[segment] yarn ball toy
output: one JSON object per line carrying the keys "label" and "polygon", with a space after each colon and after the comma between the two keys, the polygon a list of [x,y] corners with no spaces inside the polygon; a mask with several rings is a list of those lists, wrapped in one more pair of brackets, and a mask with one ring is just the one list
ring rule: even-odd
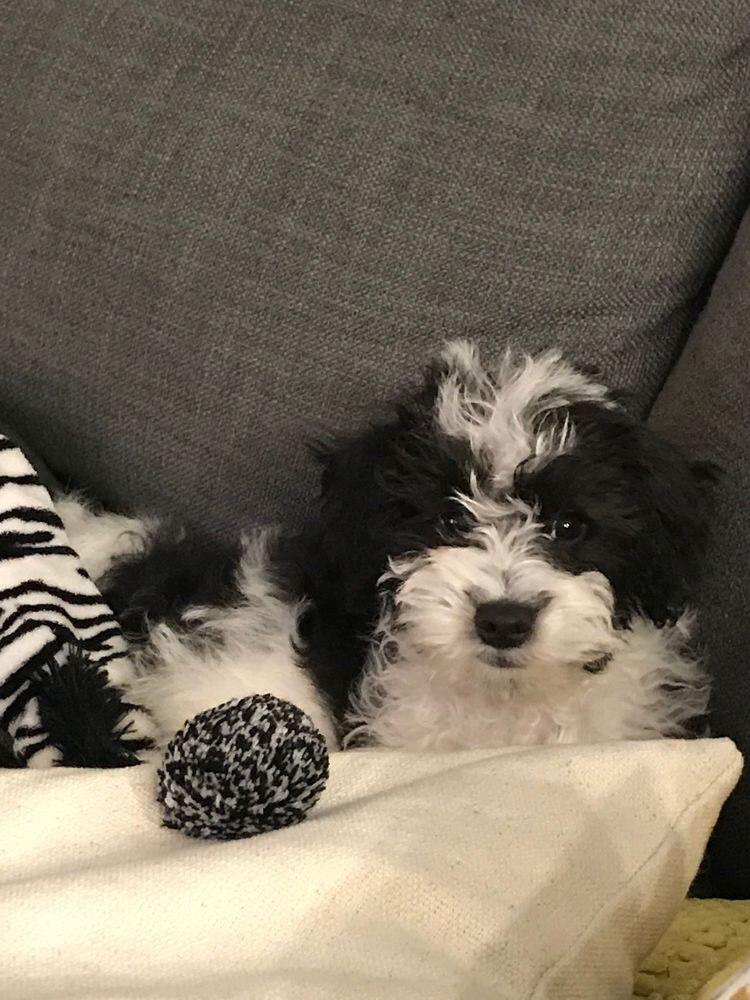
{"label": "yarn ball toy", "polygon": [[158,772],[158,801],[162,804],[164,825],[195,838],[226,840],[245,838],[301,822],[320,797],[328,780],[329,762],[326,741],[307,716],[296,706],[267,693],[230,701],[196,715],[171,739]]}

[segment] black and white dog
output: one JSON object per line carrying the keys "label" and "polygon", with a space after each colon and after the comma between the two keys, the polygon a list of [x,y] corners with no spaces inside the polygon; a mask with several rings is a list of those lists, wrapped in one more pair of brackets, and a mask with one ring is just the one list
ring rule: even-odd
{"label": "black and white dog", "polygon": [[322,496],[316,512],[297,536],[258,531],[222,551],[167,524],[100,512],[71,497],[58,505],[72,542],[134,642],[137,674],[131,697],[151,711],[165,741],[192,715],[230,699],[269,691],[306,711],[333,748],[350,741],[405,748],[444,749],[683,736],[707,710],[708,678],[686,649],[692,618],[688,605],[706,534],[708,466],[687,461],[622,410],[604,387],[552,353],[535,358],[506,355],[496,367],[484,368],[473,346],[463,342],[450,345],[419,387],[368,430],[320,449]]}

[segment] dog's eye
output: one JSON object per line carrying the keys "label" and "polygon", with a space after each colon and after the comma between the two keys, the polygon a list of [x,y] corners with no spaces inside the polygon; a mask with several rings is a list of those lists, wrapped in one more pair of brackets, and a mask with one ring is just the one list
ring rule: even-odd
{"label": "dog's eye", "polygon": [[464,508],[457,505],[448,510],[444,511],[440,516],[439,521],[439,527],[442,535],[448,538],[452,538],[467,532],[471,530],[475,523],[473,518],[469,511]]}
{"label": "dog's eye", "polygon": [[558,516],[552,524],[552,534],[555,539],[566,544],[571,544],[579,542],[586,536],[588,529],[588,525],[585,520],[577,515],[565,513]]}

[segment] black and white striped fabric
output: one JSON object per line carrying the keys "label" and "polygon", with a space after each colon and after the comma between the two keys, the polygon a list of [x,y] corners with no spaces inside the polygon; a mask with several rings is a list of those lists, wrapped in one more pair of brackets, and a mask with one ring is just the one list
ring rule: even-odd
{"label": "black and white striped fabric", "polygon": [[[40,690],[73,660],[98,680],[99,689],[106,688],[108,699],[119,698],[117,687],[132,676],[127,644],[114,617],[69,542],[48,490],[43,486],[22,450],[8,437],[0,433],[0,728],[10,735],[14,756],[23,765],[41,767],[70,762],[66,759],[65,736],[53,735],[44,724],[44,711],[40,712]],[[124,717],[142,712],[134,707],[118,701],[116,742],[131,737],[137,750],[144,745],[138,725]],[[83,749],[73,762],[96,767],[96,751]],[[86,688],[77,677],[69,687],[74,699]],[[78,732],[72,739],[87,748],[93,744]],[[82,725],[80,718],[70,721],[71,732]],[[66,703],[69,707],[72,698],[66,694]],[[89,698],[88,711],[94,712]]]}

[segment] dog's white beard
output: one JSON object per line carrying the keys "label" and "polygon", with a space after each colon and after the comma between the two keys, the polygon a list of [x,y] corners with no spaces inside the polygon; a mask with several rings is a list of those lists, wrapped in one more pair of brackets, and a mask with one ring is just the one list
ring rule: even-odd
{"label": "dog's white beard", "polygon": [[464,671],[470,664],[486,665],[491,652],[477,638],[474,627],[474,612],[478,604],[504,599],[541,606],[532,638],[521,648],[503,651],[503,659],[544,683],[554,683],[553,663],[558,673],[566,666],[577,667],[610,654],[616,638],[612,626],[613,595],[605,576],[595,572],[574,575],[560,571],[523,544],[523,534],[528,530],[523,526],[502,536],[490,530],[479,529],[482,547],[441,547],[411,561],[394,564],[393,572],[401,581],[396,598],[397,618],[406,643],[413,653]]}
{"label": "dog's white beard", "polygon": [[[699,666],[681,652],[691,619],[686,616],[675,626],[661,629],[638,617],[629,630],[616,630],[612,624],[613,594],[607,579],[597,572],[569,574],[547,562],[535,549],[528,521],[504,533],[479,528],[480,546],[442,547],[394,564],[390,575],[397,588],[392,608],[384,613],[349,720],[353,728],[349,740],[420,749],[448,749],[644,738],[682,734],[686,722],[706,709],[708,686]],[[478,640],[473,626],[476,603],[504,599],[541,605],[532,638],[521,647],[501,652],[503,666],[493,663],[493,653]],[[606,658],[608,662],[602,673],[592,674],[583,667]]]}

